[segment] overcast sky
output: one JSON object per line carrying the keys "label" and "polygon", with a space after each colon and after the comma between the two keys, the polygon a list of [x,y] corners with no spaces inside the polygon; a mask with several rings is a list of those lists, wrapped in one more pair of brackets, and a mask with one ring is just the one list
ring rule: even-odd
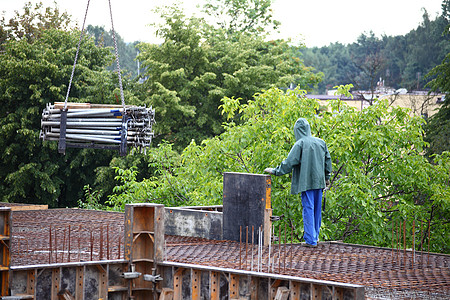
{"label": "overcast sky", "polygon": [[[296,41],[303,41],[307,47],[323,46],[336,42],[346,44],[354,42],[361,33],[372,30],[379,38],[382,34],[391,35],[402,35],[417,27],[422,20],[423,8],[427,10],[433,20],[440,13],[442,0],[318,0],[274,0],[273,7],[275,19],[281,21],[280,33],[274,36],[278,38],[290,38]],[[137,40],[149,42],[158,42],[154,35],[154,31],[148,24],[157,21],[157,16],[151,11],[154,7],[173,3],[177,0],[111,0],[115,29],[123,37],[126,42],[132,42]],[[86,23],[94,25],[104,25],[106,29],[110,29],[109,9],[107,0],[91,0]],[[88,0],[57,0],[58,7],[68,12],[76,19],[81,26]],[[10,17],[14,10],[21,10],[27,1],[21,0],[0,0],[0,12],[6,11],[6,17]],[[195,7],[202,4],[205,0],[185,0],[183,4],[186,14],[190,14],[200,10]],[[55,0],[42,0],[45,6],[52,6]],[[40,1],[30,1],[35,3]]]}

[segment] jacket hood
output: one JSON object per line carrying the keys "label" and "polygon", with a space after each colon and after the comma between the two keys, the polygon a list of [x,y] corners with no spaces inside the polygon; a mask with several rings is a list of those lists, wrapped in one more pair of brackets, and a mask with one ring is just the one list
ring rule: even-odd
{"label": "jacket hood", "polygon": [[297,141],[302,138],[309,136],[311,136],[311,131],[310,126],[308,122],[305,118],[299,118],[296,122],[294,126],[294,132],[296,141]]}

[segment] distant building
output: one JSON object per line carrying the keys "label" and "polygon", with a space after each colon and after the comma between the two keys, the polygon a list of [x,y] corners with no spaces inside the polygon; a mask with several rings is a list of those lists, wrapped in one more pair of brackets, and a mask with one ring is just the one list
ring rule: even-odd
{"label": "distant building", "polygon": [[384,85],[384,81],[380,78],[375,91],[366,91],[362,90],[352,91],[353,98],[336,96],[335,94],[336,90],[327,91],[327,95],[319,95],[307,94],[306,97],[319,100],[320,105],[326,105],[327,101],[339,99],[360,111],[369,106],[378,99],[387,99],[390,106],[397,107],[402,107],[411,109],[411,114],[419,115],[425,118],[429,117],[435,114],[445,100],[445,95],[440,93],[429,93],[429,91],[413,91],[409,92],[403,88],[395,90]]}

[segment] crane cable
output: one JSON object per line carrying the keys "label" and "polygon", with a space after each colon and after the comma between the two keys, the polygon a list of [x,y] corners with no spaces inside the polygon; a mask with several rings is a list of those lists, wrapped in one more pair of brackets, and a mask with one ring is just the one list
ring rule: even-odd
{"label": "crane cable", "polygon": [[[115,32],[114,28],[112,12],[111,6],[111,2],[112,1],[108,0],[109,4],[110,16],[111,20],[112,32],[114,44],[115,52],[117,67],[118,75],[122,106],[125,110],[125,104],[123,90],[122,80],[119,60],[118,49],[117,45]],[[73,78],[79,52],[82,39],[84,32],[85,24],[89,7],[90,0],[88,0],[84,18],[81,32],[77,47],[76,53],[73,66],[66,96],[64,106],[64,110],[67,110],[67,104]]]}

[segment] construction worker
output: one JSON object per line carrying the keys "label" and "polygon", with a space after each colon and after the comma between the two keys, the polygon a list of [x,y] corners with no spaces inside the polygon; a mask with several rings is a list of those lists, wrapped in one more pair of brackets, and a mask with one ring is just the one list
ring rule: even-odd
{"label": "construction worker", "polygon": [[294,132],[296,141],[285,160],[277,168],[267,168],[263,171],[278,176],[292,172],[291,194],[295,195],[301,193],[301,199],[303,210],[304,234],[305,246],[313,247],[317,247],[321,222],[321,214],[322,194],[323,190],[329,183],[332,169],[331,158],[325,142],[321,139],[312,136],[310,126],[307,120],[303,118],[299,118],[294,125]]}

